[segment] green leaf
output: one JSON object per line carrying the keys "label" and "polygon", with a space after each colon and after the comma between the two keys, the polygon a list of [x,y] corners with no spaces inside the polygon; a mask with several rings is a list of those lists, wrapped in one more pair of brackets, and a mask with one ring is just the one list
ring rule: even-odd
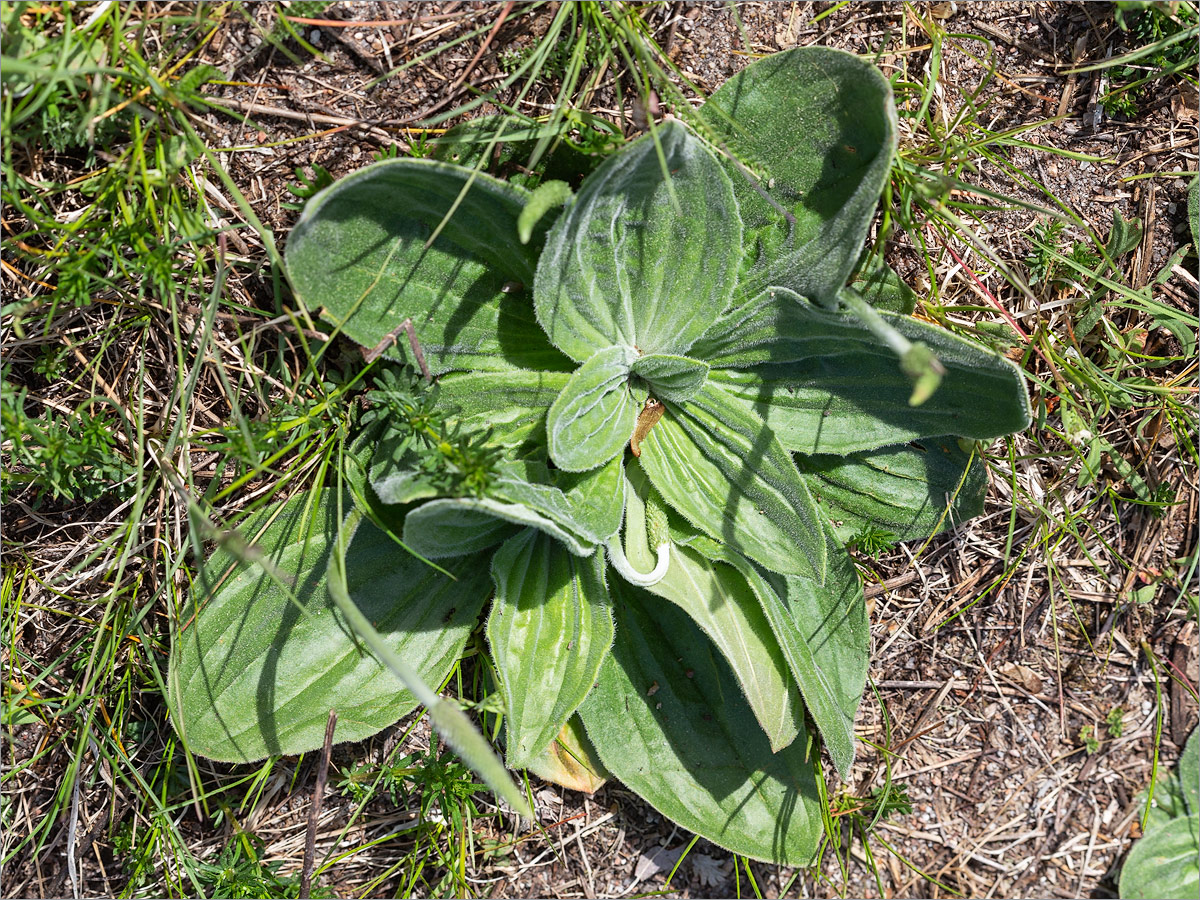
{"label": "green leaf", "polygon": [[636,354],[626,346],[611,346],[596,352],[574,373],[550,408],[547,419],[547,431],[550,456],[558,467],[570,472],[586,471],[602,465],[620,454],[631,437],[639,408],[628,387],[629,368]]}
{"label": "green leaf", "polygon": [[[407,319],[411,319],[431,370],[436,374],[456,368],[493,371],[515,368],[558,370],[570,367],[537,326],[528,300],[539,248],[519,243],[516,222],[529,194],[483,174],[428,160],[402,159],[377,163],[343,178],[311,200],[289,238],[285,267],[296,294],[310,309],[324,308],[326,318],[359,344],[373,348]],[[387,354],[406,359],[407,341],[402,337]],[[444,219],[446,223],[432,245],[426,246]]]}
{"label": "green leaf", "polygon": [[735,853],[780,864],[802,866],[810,864],[822,838],[822,813],[813,773],[817,760],[806,756],[807,736],[803,731],[788,748],[773,752],[731,672],[714,647],[685,613],[616,578],[610,586],[616,622],[616,641],[594,688],[579,710],[587,732],[604,766],[666,816],[686,828]]}
{"label": "green leaf", "polygon": [[[848,286],[854,290],[869,303],[876,308],[909,316],[915,309],[917,296],[898,274],[877,255],[869,252],[865,257],[859,269],[852,277]],[[844,294],[844,288],[839,293],[839,298]]]}
{"label": "green leaf", "polygon": [[851,453],[935,435],[951,434],[985,440],[1024,429],[1030,421],[1028,394],[1020,371],[998,354],[932,325],[882,311],[879,315],[909,341],[926,343],[947,370],[938,389],[921,407],[908,405],[912,386],[893,350],[883,344],[855,317],[819,308],[782,289],[763,293],[750,304],[724,318],[696,351],[714,366],[708,380],[754,407],[788,449],[809,453]]}
{"label": "green leaf", "polygon": [[585,180],[575,201],[551,228],[538,266],[534,294],[537,317],[554,345],[579,363],[590,359],[595,352],[619,344],[644,353],[684,354],[727,305],[735,284],[741,228],[730,182],[711,153],[678,122],[668,122],[608,159]]}
{"label": "green leaf", "polygon": [[518,371],[490,373],[453,373],[443,376],[438,383],[437,403],[448,410],[447,415],[456,414],[456,420],[466,432],[477,432],[492,428],[492,442],[505,447],[517,447],[529,441],[545,443],[545,420],[548,409],[571,377],[568,373]]}
{"label": "green leaf", "polygon": [[897,540],[922,539],[982,513],[987,486],[987,471],[979,457],[963,452],[954,437],[923,438],[908,444],[845,455],[797,455],[795,461],[820,506],[833,523],[838,537],[844,542],[868,528],[892,532]]}
{"label": "green leaf", "polygon": [[714,550],[737,567],[762,605],[812,718],[842,779],[847,778],[855,756],[854,720],[864,688],[867,671],[870,636],[859,576],[847,552],[832,538],[827,542],[830,564],[824,586],[807,577],[774,578],[774,587],[746,560],[726,548],[711,547],[706,553],[715,558]]}
{"label": "green leaf", "polygon": [[825,545],[819,513],[789,454],[753,411],[711,381],[696,397],[682,406],[672,404],[642,444],[641,464],[658,492],[693,525],[768,568],[785,574],[825,576]]}
{"label": "green leaf", "polygon": [[343,521],[333,544],[326,571],[329,594],[354,634],[363,641],[392,674],[426,709],[431,723],[441,737],[498,797],[505,799],[519,815],[532,819],[532,810],[483,735],[456,705],[439,697],[407,660],[398,655],[351,598],[346,570],[347,549],[365,516],[360,509],[352,509]]}
{"label": "green leaf", "polygon": [[438,496],[438,489],[425,475],[416,468],[419,457],[412,447],[412,430],[404,429],[385,429],[379,439],[370,463],[370,484],[382,504],[401,505]]}
{"label": "green leaf", "polygon": [[507,762],[511,768],[527,767],[545,752],[590,690],[613,639],[613,622],[604,580],[604,558],[599,553],[586,560],[572,556],[550,538],[531,528],[508,540],[493,556],[492,573],[497,593],[485,628],[505,703]]}
{"label": "green leaf", "polygon": [[417,507],[406,515],[403,535],[405,544],[415,552],[429,559],[439,559],[471,552],[494,545],[509,535],[502,523],[530,526],[544,532],[562,543],[572,554],[589,557],[595,551],[597,542],[591,534],[581,534],[568,503],[561,493],[554,500],[552,494],[530,490],[526,486],[510,483],[504,487],[496,486],[497,498],[447,498],[432,500]]}
{"label": "green leaf", "polygon": [[1188,810],[1193,815],[1200,814],[1200,729],[1194,729],[1187,741],[1185,747],[1178,764],[1177,775]]}
{"label": "green leaf", "polygon": [[568,202],[573,195],[570,187],[565,181],[552,180],[544,182],[533,190],[528,201],[518,217],[518,233],[521,244],[528,244],[532,238],[535,225],[551,210]]}
{"label": "green leaf", "polygon": [[[240,529],[258,550],[235,555],[232,549],[218,549],[203,565],[191,607],[173,636],[169,698],[173,722],[193,752],[224,762],[248,762],[270,755],[306,752],[322,745],[329,708],[338,709],[337,740],[361,740],[398,720],[418,705],[415,696],[398,686],[390,672],[357,642],[327,591],[326,573],[331,543],[339,524],[333,490],[304,494],[247,519]],[[458,659],[490,590],[485,565],[472,556],[446,566],[456,581],[406,553],[375,527],[364,523],[348,548],[347,563],[349,595],[396,652],[402,654],[427,684],[440,684]],[[259,552],[272,570],[296,575],[290,588],[269,577],[254,560]]]}
{"label": "green leaf", "polygon": [[1140,217],[1125,219],[1118,209],[1113,208],[1113,219],[1105,249],[1108,256],[1114,260],[1123,255],[1135,249],[1141,243],[1143,232],[1143,223]]}
{"label": "green leaf", "polygon": [[[884,185],[896,145],[896,117],[890,84],[874,66],[842,51],[809,47],[771,55],[754,63],[722,85],[700,109],[705,122],[716,132],[720,146],[756,176],[730,164],[730,173],[744,226],[744,263],[737,296],[748,299],[772,284],[787,287],[824,305],[831,306],[854,268]],[[789,223],[780,208],[793,217]]]}
{"label": "green leaf", "polygon": [[[542,520],[523,507],[512,509],[514,505],[483,499],[477,501],[467,498],[443,498],[423,504],[409,511],[404,520],[403,541],[415,553],[429,559],[441,559],[472,554],[496,546],[520,530],[522,526]],[[545,526],[557,528],[552,522]]]}
{"label": "green leaf", "polygon": [[574,513],[574,517],[602,540],[606,539],[618,531],[623,520],[625,489],[622,456],[617,456],[601,467],[582,473],[559,472],[557,484],[563,491]]}
{"label": "green leaf", "polygon": [[710,367],[705,363],[683,356],[663,354],[652,354],[639,357],[633,362],[632,371],[647,382],[652,396],[661,401],[683,402],[694,396],[703,387]]}
{"label": "green leaf", "polygon": [[[800,731],[803,708],[785,658],[760,603],[745,576],[726,560],[716,563],[690,547],[673,545],[666,576],[647,589],[683,609],[723,654],[774,751],[790,745]],[[656,556],[647,536],[647,504],[652,489],[636,464],[628,469],[629,485],[626,504],[625,557],[641,572],[653,568]]]}
{"label": "green leaf", "polygon": [[1138,840],[1126,859],[1119,878],[1119,894],[1127,900],[1191,900],[1200,894],[1200,865],[1197,860],[1200,853],[1200,816],[1195,813],[1175,818]]}

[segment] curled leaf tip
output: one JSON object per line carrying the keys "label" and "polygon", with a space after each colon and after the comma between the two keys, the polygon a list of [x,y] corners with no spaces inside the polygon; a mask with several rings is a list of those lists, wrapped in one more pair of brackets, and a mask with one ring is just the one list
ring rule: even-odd
{"label": "curled leaf tip", "polygon": [[649,587],[658,583],[666,576],[670,561],[670,541],[660,544],[655,548],[657,556],[656,565],[650,573],[641,573],[635,570],[625,555],[618,536],[613,536],[606,544],[609,561],[621,576],[631,584],[641,587]]}

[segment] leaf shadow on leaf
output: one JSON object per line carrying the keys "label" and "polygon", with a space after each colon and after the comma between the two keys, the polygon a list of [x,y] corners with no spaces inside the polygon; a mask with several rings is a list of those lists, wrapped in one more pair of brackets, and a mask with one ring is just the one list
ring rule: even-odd
{"label": "leaf shadow on leaf", "polygon": [[607,767],[674,820],[733,851],[803,866],[809,858],[798,859],[796,840],[812,839],[812,851],[821,828],[811,761],[806,758],[807,734],[803,728],[793,744],[774,754],[721,653],[682,610],[640,589],[621,583],[611,587],[618,635],[612,654],[602,670],[599,684],[582,709],[584,723]]}
{"label": "leaf shadow on leaf", "polygon": [[[302,503],[288,504],[272,526],[291,539],[272,551],[264,537],[262,556],[276,570],[300,574],[296,584],[287,587],[257,566],[250,567],[219,551],[201,571],[195,594],[203,609],[182,625],[177,639],[189,661],[176,688],[175,706],[202,755],[229,761],[249,761],[269,755],[300,752],[320,746],[327,710],[332,706],[339,710],[338,741],[361,739],[389,725],[417,704],[349,628],[324,587],[331,540],[337,529],[336,504],[331,502],[307,511]],[[458,565],[454,581],[408,554],[377,528],[361,527],[347,551],[349,587],[353,600],[382,634],[405,647],[426,677],[444,678],[444,664],[462,648],[457,638],[475,625],[488,592],[486,572]],[[231,580],[253,581],[244,595]],[[343,507],[353,508],[349,496]]]}
{"label": "leaf shadow on leaf", "polygon": [[[571,368],[538,327],[530,297],[539,246],[519,244],[515,225],[526,193],[481,175],[463,195],[469,174],[447,165],[401,160],[373,165],[347,177],[314,200],[290,236],[286,269],[297,294],[313,308],[324,307],[327,317],[358,343],[372,348],[410,317],[435,375],[456,368],[521,367],[546,370]],[[394,356],[407,356],[403,341],[389,351]]]}
{"label": "leaf shadow on leaf", "polygon": [[[468,352],[472,348],[461,340],[476,318],[489,306],[496,310],[495,334],[504,357],[517,367],[533,358],[539,368],[570,370],[571,362],[563,356],[559,365],[548,364],[547,358],[560,356],[537,326],[531,302],[532,276],[523,267],[495,260],[482,261],[460,245],[441,236],[429,247],[425,246],[433,229],[418,221],[398,219],[382,208],[325,207],[323,216],[330,222],[342,221],[341,209],[345,208],[345,220],[373,217],[384,236],[376,244],[363,247],[358,254],[340,265],[329,265],[331,275],[343,275],[356,266],[364,268],[369,260],[389,252],[388,244],[396,244],[389,257],[411,260],[411,267],[393,283],[380,278],[369,289],[374,295],[390,289],[390,298],[373,304],[375,314],[394,312],[388,323],[395,327],[411,316],[420,340],[438,347],[461,349]],[[405,304],[406,291],[427,291],[425,284],[413,284],[434,248],[457,261],[443,276],[443,285],[434,299],[422,301],[422,310]],[[459,284],[463,272],[470,264],[482,262],[489,266],[466,285]],[[395,346],[407,358],[407,345],[401,341]],[[392,330],[380,327],[380,341]],[[429,330],[444,320],[438,331],[429,335]],[[360,307],[367,303],[366,293],[359,300]]]}
{"label": "leaf shadow on leaf", "polygon": [[[895,120],[889,84],[872,66],[841,51],[819,48],[803,48],[761,59],[725,83],[701,109],[701,114],[718,133],[726,151],[766,174],[758,184],[740,167],[727,163],[746,227],[744,269],[739,295],[750,296],[770,284],[785,285],[829,305],[849,275],[888,171],[895,143]],[[787,210],[792,220],[784,218],[774,203]]]}
{"label": "leaf shadow on leaf", "polygon": [[939,435],[957,435],[974,439],[990,439],[1026,428],[1030,417],[1028,394],[1020,371],[1006,359],[968,340],[907,316],[883,313],[885,320],[908,340],[927,344],[947,370],[939,387],[923,405],[910,406],[912,383],[902,371],[898,356],[851,314],[825,310],[785,288],[771,288],[729,315],[709,337],[711,343],[704,348],[714,365],[710,378],[735,395],[774,428],[784,446],[793,451],[842,455]]}
{"label": "leaf shadow on leaf", "polygon": [[871,533],[889,542],[925,538],[982,513],[988,482],[987,470],[978,454],[965,452],[954,437],[942,436],[916,439],[905,444],[843,456],[794,454],[799,469],[842,544]]}

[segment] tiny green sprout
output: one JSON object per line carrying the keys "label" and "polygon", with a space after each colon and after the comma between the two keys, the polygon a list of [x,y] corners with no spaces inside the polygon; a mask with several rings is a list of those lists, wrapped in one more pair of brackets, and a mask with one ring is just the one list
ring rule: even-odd
{"label": "tiny green sprout", "polygon": [[1079,731],[1078,738],[1088,755],[1093,755],[1098,752],[1101,746],[1101,739],[1096,735],[1096,726],[1088,724],[1081,727]]}
{"label": "tiny green sprout", "polygon": [[1107,731],[1109,738],[1114,739],[1121,737],[1123,733],[1124,725],[1124,710],[1120,705],[1112,707],[1106,718]]}

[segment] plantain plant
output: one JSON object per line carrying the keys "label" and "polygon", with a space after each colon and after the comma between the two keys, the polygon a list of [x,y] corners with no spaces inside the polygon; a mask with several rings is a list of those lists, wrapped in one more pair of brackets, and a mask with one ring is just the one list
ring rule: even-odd
{"label": "plantain plant", "polygon": [[[869,632],[860,580],[844,544],[866,528],[908,540],[980,513],[987,478],[975,444],[1025,428],[1030,412],[1021,372],[996,353],[911,317],[913,296],[883,264],[859,259],[896,147],[891,86],[872,66],[842,52],[808,47],[759,60],[721,87],[687,122],[668,120],[598,164],[559,211],[545,194],[440,160],[386,160],[343,178],[310,201],[289,240],[285,267],[296,297],[342,334],[390,359],[337,483],[261,511],[207,560],[173,645],[170,694],[175,724],[195,753],[240,762],[320,747],[329,708],[338,709],[337,739],[363,739],[424,703],[441,733],[509,797],[497,765],[428,685],[442,684],[483,616],[488,661],[503,700],[505,763],[589,791],[610,773],[681,825],[743,855],[801,866],[814,858],[822,833],[820,746],[843,777],[855,758],[853,723],[867,673]],[[431,388],[396,373],[403,362],[437,380]]]}

